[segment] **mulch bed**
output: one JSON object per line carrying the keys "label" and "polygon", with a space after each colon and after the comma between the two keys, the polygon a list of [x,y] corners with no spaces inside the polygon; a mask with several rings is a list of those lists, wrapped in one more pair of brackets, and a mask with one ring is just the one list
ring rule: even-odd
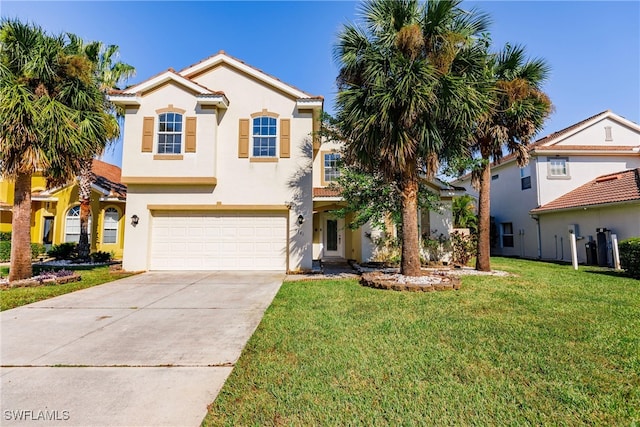
{"label": "mulch bed", "polygon": [[461,282],[458,277],[442,274],[434,274],[426,273],[420,278],[414,279],[418,282],[428,282],[426,283],[413,283],[411,278],[406,276],[404,280],[399,280],[397,275],[380,272],[368,272],[361,275],[360,283],[364,286],[380,289],[400,291],[423,292],[427,292],[449,290],[459,290],[461,286]]}

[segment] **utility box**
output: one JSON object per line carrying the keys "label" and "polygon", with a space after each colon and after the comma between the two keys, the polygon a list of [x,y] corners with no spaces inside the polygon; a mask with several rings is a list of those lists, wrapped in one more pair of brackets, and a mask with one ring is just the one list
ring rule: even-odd
{"label": "utility box", "polygon": [[598,264],[597,259],[597,245],[594,241],[590,241],[585,244],[586,250],[587,265],[596,265]]}

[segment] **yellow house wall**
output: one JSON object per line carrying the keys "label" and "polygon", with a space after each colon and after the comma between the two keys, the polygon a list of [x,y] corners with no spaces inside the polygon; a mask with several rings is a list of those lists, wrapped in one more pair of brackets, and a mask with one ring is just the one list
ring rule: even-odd
{"label": "yellow house wall", "polygon": [[[100,251],[110,252],[117,258],[121,258],[123,251],[125,220],[125,202],[100,202],[102,194],[94,190],[91,197],[91,209],[92,215],[90,235],[90,242],[91,252]],[[68,210],[74,206],[79,205],[78,190],[78,184],[73,184],[53,193],[52,197],[58,200],[54,202],[33,201],[31,216],[31,239],[33,243],[42,243],[45,218],[54,216],[53,244],[59,244],[65,242],[65,220]],[[117,209],[120,215],[117,240],[114,244],[102,244],[102,234],[105,210],[111,207]],[[0,185],[0,201],[7,204],[13,204],[13,182],[1,180]],[[0,211],[0,232],[10,232],[12,216],[11,211]],[[46,190],[46,179],[36,174],[32,179],[32,191]]]}

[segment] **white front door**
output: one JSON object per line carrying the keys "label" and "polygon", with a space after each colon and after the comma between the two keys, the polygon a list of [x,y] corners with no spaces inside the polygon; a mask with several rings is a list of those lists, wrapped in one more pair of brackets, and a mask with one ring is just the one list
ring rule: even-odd
{"label": "white front door", "polygon": [[323,221],[324,235],[324,257],[344,257],[344,219],[329,217],[331,216],[326,216]]}

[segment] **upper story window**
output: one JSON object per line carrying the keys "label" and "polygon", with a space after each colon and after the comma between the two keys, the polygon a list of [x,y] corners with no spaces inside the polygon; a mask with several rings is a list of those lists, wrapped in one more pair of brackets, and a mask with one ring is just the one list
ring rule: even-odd
{"label": "upper story window", "polygon": [[329,153],[323,153],[323,180],[325,185],[331,182],[336,180],[340,175],[338,167],[339,162],[340,158],[340,153],[331,152]]}
{"label": "upper story window", "polygon": [[273,117],[264,116],[254,117],[252,121],[253,125],[253,146],[252,153],[253,157],[276,157],[276,135],[277,120]]}
{"label": "upper story window", "polygon": [[552,158],[548,158],[548,178],[560,178],[569,177],[568,168],[568,159],[561,157],[556,157]]}
{"label": "upper story window", "polygon": [[158,140],[158,145],[157,154],[181,154],[182,150],[183,115],[181,114],[173,112],[168,112],[159,115]]}
{"label": "upper story window", "polygon": [[521,168],[520,169],[521,186],[521,190],[530,189],[531,187],[531,179],[529,166],[528,165]]}
{"label": "upper story window", "polygon": [[116,243],[117,241],[119,214],[118,210],[114,208],[109,208],[105,210],[104,216],[103,235],[103,243]]}

